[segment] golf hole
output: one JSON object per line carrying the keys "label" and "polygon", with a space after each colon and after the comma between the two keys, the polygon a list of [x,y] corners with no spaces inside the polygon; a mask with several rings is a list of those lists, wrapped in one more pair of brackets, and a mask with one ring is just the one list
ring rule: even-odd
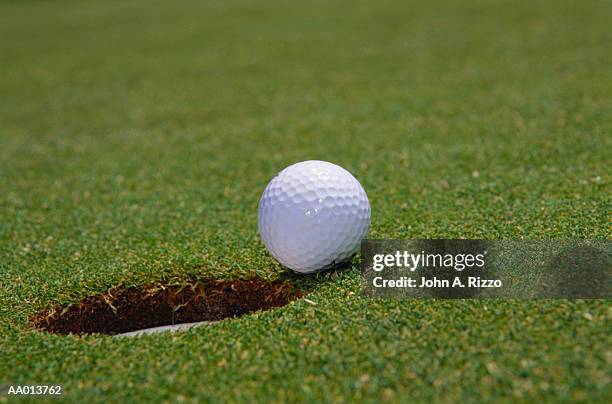
{"label": "golf hole", "polygon": [[192,323],[211,322],[239,316],[256,311],[281,307],[304,295],[289,282],[279,281],[268,282],[258,279],[228,281],[200,280],[180,285],[166,285],[152,284],[139,287],[114,287],[103,293],[85,298],[76,304],[44,311],[30,317],[30,322],[35,328],[58,334],[90,334],[97,333],[113,335],[122,334],[137,335],[139,330],[146,330],[156,327],[160,330],[172,329],[175,327],[163,327],[177,325],[176,328],[188,328]]}

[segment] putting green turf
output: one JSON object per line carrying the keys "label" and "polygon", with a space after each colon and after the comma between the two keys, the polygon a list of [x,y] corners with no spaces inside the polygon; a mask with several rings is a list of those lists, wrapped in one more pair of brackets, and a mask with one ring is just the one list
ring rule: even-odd
{"label": "putting green turf", "polygon": [[358,261],[349,270],[292,279],[315,290],[307,301],[182,333],[119,340],[104,336],[62,337],[31,331],[26,317],[56,304],[72,303],[115,285],[167,280],[180,282],[190,276],[230,278],[287,276],[265,250],[256,233],[257,200],[269,179],[287,164],[306,159],[330,160],[349,169],[363,183],[372,204],[371,238],[609,238],[612,107],[612,4],[606,1],[348,2],[229,2],[2,1],[0,9],[0,384],[62,384],[70,402],[160,398],[269,400],[362,399],[476,401],[494,399],[610,401],[612,366],[609,301],[369,301],[360,297]]}

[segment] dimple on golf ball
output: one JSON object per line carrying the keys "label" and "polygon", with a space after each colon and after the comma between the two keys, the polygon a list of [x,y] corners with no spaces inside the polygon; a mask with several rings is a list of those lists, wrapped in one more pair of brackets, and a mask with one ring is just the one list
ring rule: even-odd
{"label": "dimple on golf ball", "polygon": [[360,183],[344,168],[328,162],[312,160],[296,163],[286,168],[277,174],[266,187],[260,200],[258,210],[258,223],[260,235],[267,249],[281,264],[297,272],[304,273],[312,273],[331,268],[350,259],[358,249],[361,241],[367,234],[371,218],[371,212],[367,195]]}

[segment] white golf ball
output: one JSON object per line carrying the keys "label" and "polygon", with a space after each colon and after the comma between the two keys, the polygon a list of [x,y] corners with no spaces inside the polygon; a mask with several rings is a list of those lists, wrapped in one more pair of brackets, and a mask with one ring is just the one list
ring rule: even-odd
{"label": "white golf ball", "polygon": [[370,224],[371,212],[367,196],[362,186],[348,171],[337,165],[327,162],[314,160],[297,163],[286,168],[276,175],[266,187],[260,200],[258,210],[258,223],[260,235],[267,249],[283,265],[297,272],[304,273],[312,273],[331,268],[350,259],[359,248],[361,240],[366,236]]}

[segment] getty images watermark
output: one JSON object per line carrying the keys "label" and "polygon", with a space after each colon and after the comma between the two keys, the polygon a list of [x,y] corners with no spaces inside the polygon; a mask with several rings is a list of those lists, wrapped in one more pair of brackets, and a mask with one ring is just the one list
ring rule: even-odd
{"label": "getty images watermark", "polygon": [[506,240],[501,241],[485,240],[363,240],[362,245],[362,286],[365,296],[375,298],[506,298],[532,299],[537,298],[610,298],[612,287],[612,244],[609,240],[598,239],[594,240],[530,240],[526,241]]}

